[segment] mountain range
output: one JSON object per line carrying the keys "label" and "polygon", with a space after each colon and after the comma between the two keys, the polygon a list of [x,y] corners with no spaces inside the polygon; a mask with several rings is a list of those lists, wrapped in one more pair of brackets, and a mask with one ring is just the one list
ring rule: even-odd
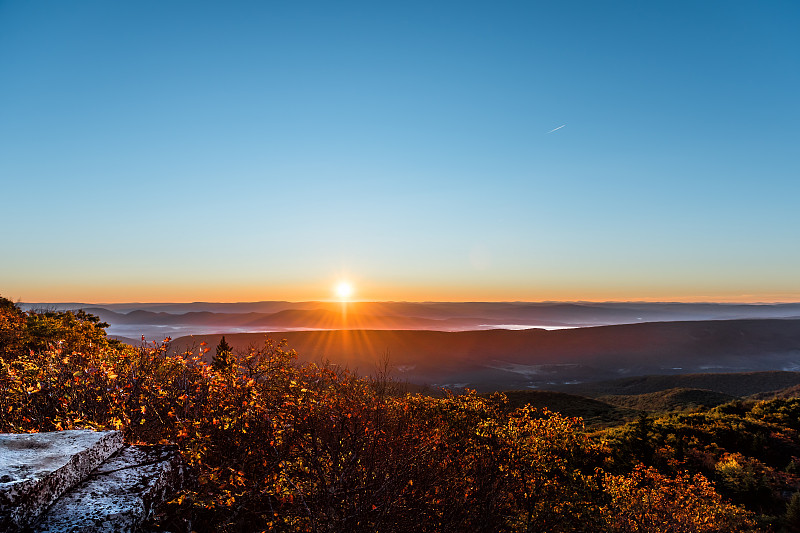
{"label": "mountain range", "polygon": [[110,325],[108,334],[138,339],[143,335],[149,340],[191,334],[237,332],[273,332],[314,329],[325,330],[352,329],[459,331],[470,330],[540,328],[550,329],[670,321],[691,321],[760,318],[800,318],[800,304],[729,304],[709,303],[585,302],[348,302],[286,302],[273,301],[241,303],[133,303],[98,305],[75,303],[59,304],[37,303],[21,304],[25,309],[83,309],[98,316]]}

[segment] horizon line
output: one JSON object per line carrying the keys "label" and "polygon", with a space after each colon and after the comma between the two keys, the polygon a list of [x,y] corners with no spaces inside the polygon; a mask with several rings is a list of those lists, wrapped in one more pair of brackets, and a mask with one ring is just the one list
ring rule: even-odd
{"label": "horizon line", "polygon": [[241,301],[209,301],[205,300],[187,301],[84,301],[32,301],[16,300],[16,304],[33,305],[39,304],[68,305],[74,304],[87,305],[187,305],[200,304],[226,304],[230,305],[243,304],[278,303],[296,304],[313,303],[329,303],[344,304],[377,303],[422,304],[539,304],[684,304],[745,305],[783,305],[800,304],[800,300],[775,300],[771,301],[757,300],[646,300],[638,299],[622,300],[498,300],[359,300],[319,299],[317,300],[263,300]]}

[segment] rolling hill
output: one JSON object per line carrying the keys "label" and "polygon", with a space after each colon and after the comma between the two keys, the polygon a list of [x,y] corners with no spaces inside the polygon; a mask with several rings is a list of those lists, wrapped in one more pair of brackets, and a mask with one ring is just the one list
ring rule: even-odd
{"label": "rolling hill", "polygon": [[[233,348],[245,349],[250,345],[261,345],[266,338],[285,339],[304,361],[326,360],[369,375],[387,350],[398,377],[412,383],[454,387],[469,387],[485,391],[534,388],[557,389],[572,392],[584,384],[625,377],[648,375],[747,372],[800,369],[800,320],[764,320],[717,321],[649,323],[560,330],[494,330],[450,332],[415,330],[286,331],[275,334],[255,333],[225,334]],[[173,349],[180,351],[204,341],[213,347],[219,342],[220,335],[198,335],[174,339]],[[673,385],[634,392],[643,393],[678,387],[712,389],[703,385]],[[785,383],[760,391],[777,389],[794,383]],[[592,395],[617,394],[599,390]]]}

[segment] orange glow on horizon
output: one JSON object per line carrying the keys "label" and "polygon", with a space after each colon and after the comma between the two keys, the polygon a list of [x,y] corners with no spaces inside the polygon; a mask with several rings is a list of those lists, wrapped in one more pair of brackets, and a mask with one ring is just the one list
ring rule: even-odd
{"label": "orange glow on horizon", "polygon": [[331,286],[325,283],[264,286],[242,284],[214,286],[210,284],[193,285],[165,284],[153,284],[134,286],[78,284],[52,284],[40,284],[36,287],[7,285],[0,288],[0,295],[13,301],[32,303],[63,303],[76,302],[90,304],[135,303],[244,302],[269,301],[346,301],[467,302],[493,302],[508,301],[531,302],[658,302],[779,303],[800,302],[800,291],[723,290],[719,288],[704,290],[693,287],[673,290],[663,288],[637,289],[618,287],[614,289],[590,288],[565,290],[554,287],[548,290],[532,288],[456,286],[430,285],[383,286],[377,283],[360,283],[357,300],[351,299],[354,293],[344,298],[343,293],[336,291],[332,299]]}

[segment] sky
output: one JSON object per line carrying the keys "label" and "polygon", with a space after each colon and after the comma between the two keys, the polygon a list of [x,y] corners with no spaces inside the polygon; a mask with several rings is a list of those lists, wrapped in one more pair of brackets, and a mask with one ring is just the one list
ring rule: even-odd
{"label": "sky", "polygon": [[323,300],[333,298],[337,282],[350,281],[354,299],[424,301],[648,300],[653,301],[800,301],[800,3],[792,1],[513,2],[117,1],[0,0],[0,296],[25,302],[58,302]]}

